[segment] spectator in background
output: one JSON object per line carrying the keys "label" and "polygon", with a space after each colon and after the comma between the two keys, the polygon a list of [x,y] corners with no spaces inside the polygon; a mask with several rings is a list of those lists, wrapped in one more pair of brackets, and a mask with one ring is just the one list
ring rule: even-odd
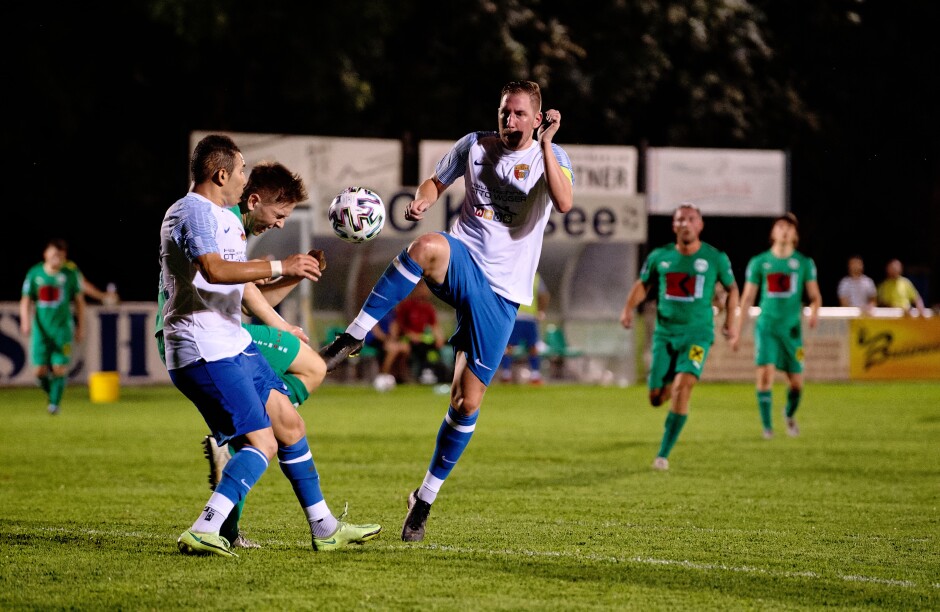
{"label": "spectator in background", "polygon": [[430,384],[437,383],[441,372],[435,372],[440,362],[440,350],[444,344],[445,340],[436,309],[431,298],[432,294],[426,283],[422,279],[417,284],[409,297],[402,301],[395,310],[396,315],[389,332],[391,342],[399,341],[398,348],[402,357],[408,360],[410,370],[419,373],[421,383]]}
{"label": "spectator in background", "polygon": [[534,385],[542,385],[543,381],[541,373],[540,340],[541,336],[539,326],[540,322],[544,319],[550,296],[546,286],[539,273],[536,272],[533,288],[533,292],[536,298],[531,305],[520,305],[515,324],[509,340],[505,354],[501,363],[501,381],[506,382],[512,382],[512,366],[516,347],[521,344],[526,347],[531,375],[529,382]]}
{"label": "spectator in background", "polygon": [[[43,261],[36,264],[29,269],[23,283],[19,309],[21,334],[30,337],[30,354],[36,377],[40,386],[48,396],[48,412],[52,415],[58,415],[68,376],[68,368],[71,362],[73,341],[81,342],[84,336],[85,302],[82,286],[82,274],[74,264],[67,266],[67,244],[63,239],[50,239],[43,250]],[[72,307],[73,302],[75,310],[73,316]]]}
{"label": "spectator in background", "polygon": [[398,382],[407,379],[401,364],[403,356],[407,355],[408,347],[400,338],[396,338],[391,335],[391,329],[396,317],[396,310],[391,310],[379,321],[366,336],[364,345],[372,348],[376,353],[376,359],[379,365],[379,371],[372,385],[379,391],[388,391],[395,387]]}
{"label": "spectator in background", "polygon": [[910,314],[911,309],[916,308],[920,316],[925,316],[925,309],[923,301],[913,284],[909,279],[903,276],[903,267],[901,261],[895,258],[890,260],[886,265],[886,278],[877,286],[877,301],[879,306],[903,309],[905,314]]}
{"label": "spectator in background", "polygon": [[844,307],[856,307],[866,314],[870,313],[876,304],[877,292],[874,281],[868,276],[864,274],[864,265],[862,257],[858,255],[854,255],[848,258],[847,266],[848,274],[840,280],[837,290],[840,305]]}

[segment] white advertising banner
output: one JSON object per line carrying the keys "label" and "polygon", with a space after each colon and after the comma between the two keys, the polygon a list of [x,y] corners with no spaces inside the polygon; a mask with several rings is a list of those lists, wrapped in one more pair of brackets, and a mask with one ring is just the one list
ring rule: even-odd
{"label": "white advertising banner", "polygon": [[646,160],[646,193],[650,214],[671,215],[680,202],[690,201],[699,206],[704,215],[729,216],[778,216],[788,211],[788,160],[785,152],[773,150],[666,148],[648,148]]}
{"label": "white advertising banner", "polygon": [[[574,209],[565,215],[553,214],[546,230],[546,241],[587,242],[645,242],[647,233],[647,220],[645,198],[636,194],[637,182],[638,152],[635,147],[616,146],[562,145],[571,160],[575,177],[574,192]],[[421,232],[449,228],[459,210],[464,198],[464,180],[461,176],[445,193],[422,224]],[[450,149],[454,143],[450,141],[422,141],[419,145],[419,176],[422,180],[433,175],[438,162]],[[393,231],[419,233],[414,224],[397,220],[403,217],[403,210],[410,199],[401,202],[401,216],[390,210],[389,217]]]}
{"label": "white advertising banner", "polygon": [[278,161],[302,177],[308,190],[309,205],[313,205],[312,234],[325,235],[331,233],[328,222],[328,207],[334,196],[348,186],[361,186],[374,190],[383,197],[398,190],[401,183],[401,144],[399,140],[221,132],[198,131],[191,134],[190,143],[191,152],[199,140],[211,133],[225,134],[233,138],[245,156],[249,168],[261,161]]}

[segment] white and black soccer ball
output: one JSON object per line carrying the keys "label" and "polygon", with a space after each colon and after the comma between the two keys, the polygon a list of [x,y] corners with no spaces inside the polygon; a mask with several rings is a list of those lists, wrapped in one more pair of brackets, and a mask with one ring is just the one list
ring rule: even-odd
{"label": "white and black soccer ball", "polygon": [[329,208],[329,220],[335,234],[344,241],[352,243],[362,243],[374,239],[380,232],[384,226],[386,215],[385,203],[376,192],[364,187],[348,187],[335,196]]}

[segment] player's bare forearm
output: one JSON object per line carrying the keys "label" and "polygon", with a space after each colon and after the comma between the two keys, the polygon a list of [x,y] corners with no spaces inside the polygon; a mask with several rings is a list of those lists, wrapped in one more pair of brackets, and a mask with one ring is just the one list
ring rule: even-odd
{"label": "player's bare forearm", "polygon": [[293,333],[293,326],[285,321],[277,312],[268,301],[262,293],[258,286],[251,282],[245,284],[243,298],[243,310],[249,315],[255,316],[265,324],[280,330]]}
{"label": "player's bare forearm", "polygon": [[726,337],[731,343],[734,348],[737,344],[740,328],[740,324],[737,322],[740,299],[740,294],[736,283],[733,283],[727,288],[728,292],[726,303],[726,317],[724,327]]}
{"label": "player's bare forearm", "polygon": [[419,221],[423,219],[425,214],[436,202],[447,187],[436,178],[436,175],[423,181],[416,191],[415,199],[406,206],[405,213],[405,219],[411,221]]}
{"label": "player's bare forearm", "polygon": [[631,289],[625,302],[621,315],[621,323],[623,327],[628,329],[632,327],[635,310],[638,306],[646,297],[648,289],[642,282],[638,280],[634,284]]}
{"label": "player's bare forearm", "polygon": [[241,262],[224,260],[219,253],[210,253],[199,257],[197,261],[204,275],[209,282],[215,284],[241,284],[283,275],[317,280],[321,274],[317,260],[309,254],[295,254],[283,259],[270,262],[265,260],[256,260]]}

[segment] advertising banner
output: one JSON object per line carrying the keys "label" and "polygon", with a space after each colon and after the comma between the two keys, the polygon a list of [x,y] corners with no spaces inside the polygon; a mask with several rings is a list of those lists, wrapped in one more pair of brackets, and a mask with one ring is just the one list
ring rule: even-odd
{"label": "advertising banner", "polygon": [[334,196],[349,186],[367,187],[380,194],[383,198],[399,189],[401,182],[401,141],[390,139],[352,138],[246,133],[197,131],[192,133],[190,139],[190,151],[204,137],[211,133],[225,134],[234,139],[244,155],[249,168],[261,161],[278,161],[303,178],[310,199],[306,205],[313,209],[309,227],[313,235],[331,235],[332,231],[328,222],[328,208]]}
{"label": "advertising banner", "polygon": [[904,317],[893,319],[867,318],[852,319],[850,323],[850,378],[862,380],[903,379],[940,379],[940,317],[921,318]]}
{"label": "advertising banner", "polygon": [[[84,342],[74,344],[69,380],[76,383],[86,383],[95,372],[118,372],[122,384],[147,384],[170,383],[169,375],[159,355],[153,333],[158,305],[154,302],[126,302],[114,307],[87,305]],[[20,335],[18,302],[0,302],[0,386],[37,386],[33,367],[29,359],[29,338]]]}
{"label": "advertising banner", "polygon": [[788,211],[788,157],[783,151],[766,150],[704,149],[663,147],[648,149],[646,159],[646,191],[650,214],[671,215],[679,203],[689,201],[699,206],[705,216],[778,216]]}

